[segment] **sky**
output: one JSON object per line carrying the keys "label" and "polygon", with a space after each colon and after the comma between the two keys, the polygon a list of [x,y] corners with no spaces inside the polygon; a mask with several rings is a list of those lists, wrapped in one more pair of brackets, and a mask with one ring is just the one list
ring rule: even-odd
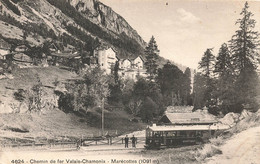
{"label": "sky", "polygon": [[[99,0],[103,3],[109,6],[120,15],[124,17],[126,21],[130,24],[147,43],[153,34],[160,50],[160,55],[167,59],[169,59],[185,66],[195,69],[198,67],[198,63],[207,48],[213,48],[213,54],[217,56],[221,44],[228,42],[235,33],[239,26],[234,24],[238,18],[241,18],[240,13],[244,5],[245,1],[224,1],[226,0],[217,1],[207,0],[209,1],[189,0],[180,1],[172,0]],[[249,10],[254,14],[253,18],[257,21],[255,30],[260,32],[260,1],[249,1]]]}

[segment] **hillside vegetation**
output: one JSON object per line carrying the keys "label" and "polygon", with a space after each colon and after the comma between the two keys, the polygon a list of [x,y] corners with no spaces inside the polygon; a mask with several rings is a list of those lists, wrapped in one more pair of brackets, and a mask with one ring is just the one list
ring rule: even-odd
{"label": "hillside vegetation", "polygon": [[[1,143],[9,143],[14,142],[15,138],[18,139],[25,140],[29,137],[39,138],[40,137],[49,138],[54,138],[58,139],[63,136],[75,138],[79,138],[82,136],[100,136],[101,120],[101,110],[93,110],[88,113],[83,115],[72,111],[66,113],[58,109],[58,97],[54,91],[58,89],[55,85],[58,81],[60,85],[59,90],[61,90],[64,83],[78,79],[78,75],[72,72],[56,67],[49,67],[45,68],[39,67],[28,68],[18,69],[13,72],[13,79],[0,79],[0,98],[1,102],[0,109],[0,123]],[[118,135],[140,129],[141,129],[145,126],[141,123],[137,123],[129,121],[130,115],[123,110],[117,109],[113,110],[105,110],[105,131],[112,135]],[[51,105],[39,111],[28,111],[28,107],[26,102],[17,100],[14,94],[21,90],[26,90],[37,84],[37,76],[39,77],[44,87],[43,90],[43,98],[48,101]],[[12,113],[5,113],[10,112]]]}

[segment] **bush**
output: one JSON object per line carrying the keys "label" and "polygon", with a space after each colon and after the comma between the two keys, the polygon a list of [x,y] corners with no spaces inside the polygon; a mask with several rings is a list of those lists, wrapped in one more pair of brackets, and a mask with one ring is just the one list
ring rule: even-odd
{"label": "bush", "polygon": [[23,89],[18,89],[18,91],[16,92],[14,92],[14,98],[19,101],[21,102],[25,100],[26,96],[26,91]]}
{"label": "bush", "polygon": [[59,97],[58,104],[58,108],[65,112],[66,113],[73,112],[73,106],[74,96],[71,94],[63,94]]}
{"label": "bush", "polygon": [[148,122],[152,120],[154,116],[155,112],[156,114],[156,108],[157,110],[158,106],[150,97],[147,97],[144,102],[142,106],[140,111],[140,115],[141,117],[144,122]]}
{"label": "bush", "polygon": [[215,146],[211,144],[205,144],[203,148],[198,151],[196,155],[196,159],[199,161],[201,161],[205,160],[205,159],[213,156],[217,154],[222,154],[222,151]]}
{"label": "bush", "polygon": [[223,144],[223,137],[218,137],[216,138],[212,138],[210,139],[210,143],[211,143],[216,146],[219,146]]}

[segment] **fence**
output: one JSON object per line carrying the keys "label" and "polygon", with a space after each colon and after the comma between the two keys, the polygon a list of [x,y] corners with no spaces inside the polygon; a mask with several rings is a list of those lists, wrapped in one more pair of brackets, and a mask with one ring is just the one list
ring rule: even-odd
{"label": "fence", "polygon": [[[82,145],[85,146],[102,145],[110,145],[121,144],[125,144],[125,138],[123,137],[118,137],[112,138],[114,137],[110,137],[106,138],[99,138],[93,139],[95,138],[90,139],[86,139],[82,140]],[[139,144],[145,144],[145,137],[137,137],[136,143]],[[128,142],[131,142],[131,138],[130,141]]]}
{"label": "fence", "polygon": [[8,143],[1,142],[0,144],[0,148],[34,148],[47,149],[66,148],[78,148],[79,143],[78,140],[79,139],[69,139],[63,136],[63,137],[59,139],[55,139],[39,138],[26,137],[23,139],[21,139],[15,138]]}
{"label": "fence", "polygon": [[74,148],[77,149],[78,147],[78,143],[76,142],[58,142],[54,143],[21,143],[1,144],[1,148],[27,148],[25,147],[30,148],[36,148],[45,149],[43,148],[48,149],[53,149],[62,148],[60,149],[68,148],[72,148],[70,149]]}
{"label": "fence", "polygon": [[[71,139],[67,141],[63,138],[59,140],[49,139],[45,138],[37,139],[33,139],[27,140],[31,142],[20,143],[15,140],[14,142],[10,143],[1,143],[1,148],[22,148],[26,147],[31,148],[39,148],[54,149],[61,148],[59,149],[68,148],[73,148],[78,149],[79,145],[84,146],[104,145],[112,145],[125,144],[125,138],[123,137],[105,137],[107,138],[99,137],[83,137],[83,135],[81,139]],[[145,137],[137,137],[136,144],[145,144]],[[130,137],[129,143],[131,142],[131,138]]]}

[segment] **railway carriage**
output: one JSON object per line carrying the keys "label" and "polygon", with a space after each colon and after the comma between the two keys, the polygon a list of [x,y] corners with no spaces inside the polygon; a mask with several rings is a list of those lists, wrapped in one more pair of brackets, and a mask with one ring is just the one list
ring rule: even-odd
{"label": "railway carriage", "polygon": [[147,128],[146,131],[146,145],[145,147],[149,149],[149,148],[153,149],[154,148],[159,148],[174,147],[182,145],[200,144],[206,141],[210,138],[216,135],[216,132],[220,130],[218,126],[216,125],[182,125],[184,126],[179,125],[165,126],[164,125],[158,126],[154,125],[152,126]]}
{"label": "railway carriage", "polygon": [[146,143],[145,147],[149,149],[158,148],[175,147],[184,145],[199,144],[205,142],[210,138],[216,135],[218,131],[226,128],[227,127],[220,126],[216,120],[213,116],[207,113],[201,112],[191,112],[187,113],[167,113],[158,121],[158,125],[154,124],[146,129]]}

